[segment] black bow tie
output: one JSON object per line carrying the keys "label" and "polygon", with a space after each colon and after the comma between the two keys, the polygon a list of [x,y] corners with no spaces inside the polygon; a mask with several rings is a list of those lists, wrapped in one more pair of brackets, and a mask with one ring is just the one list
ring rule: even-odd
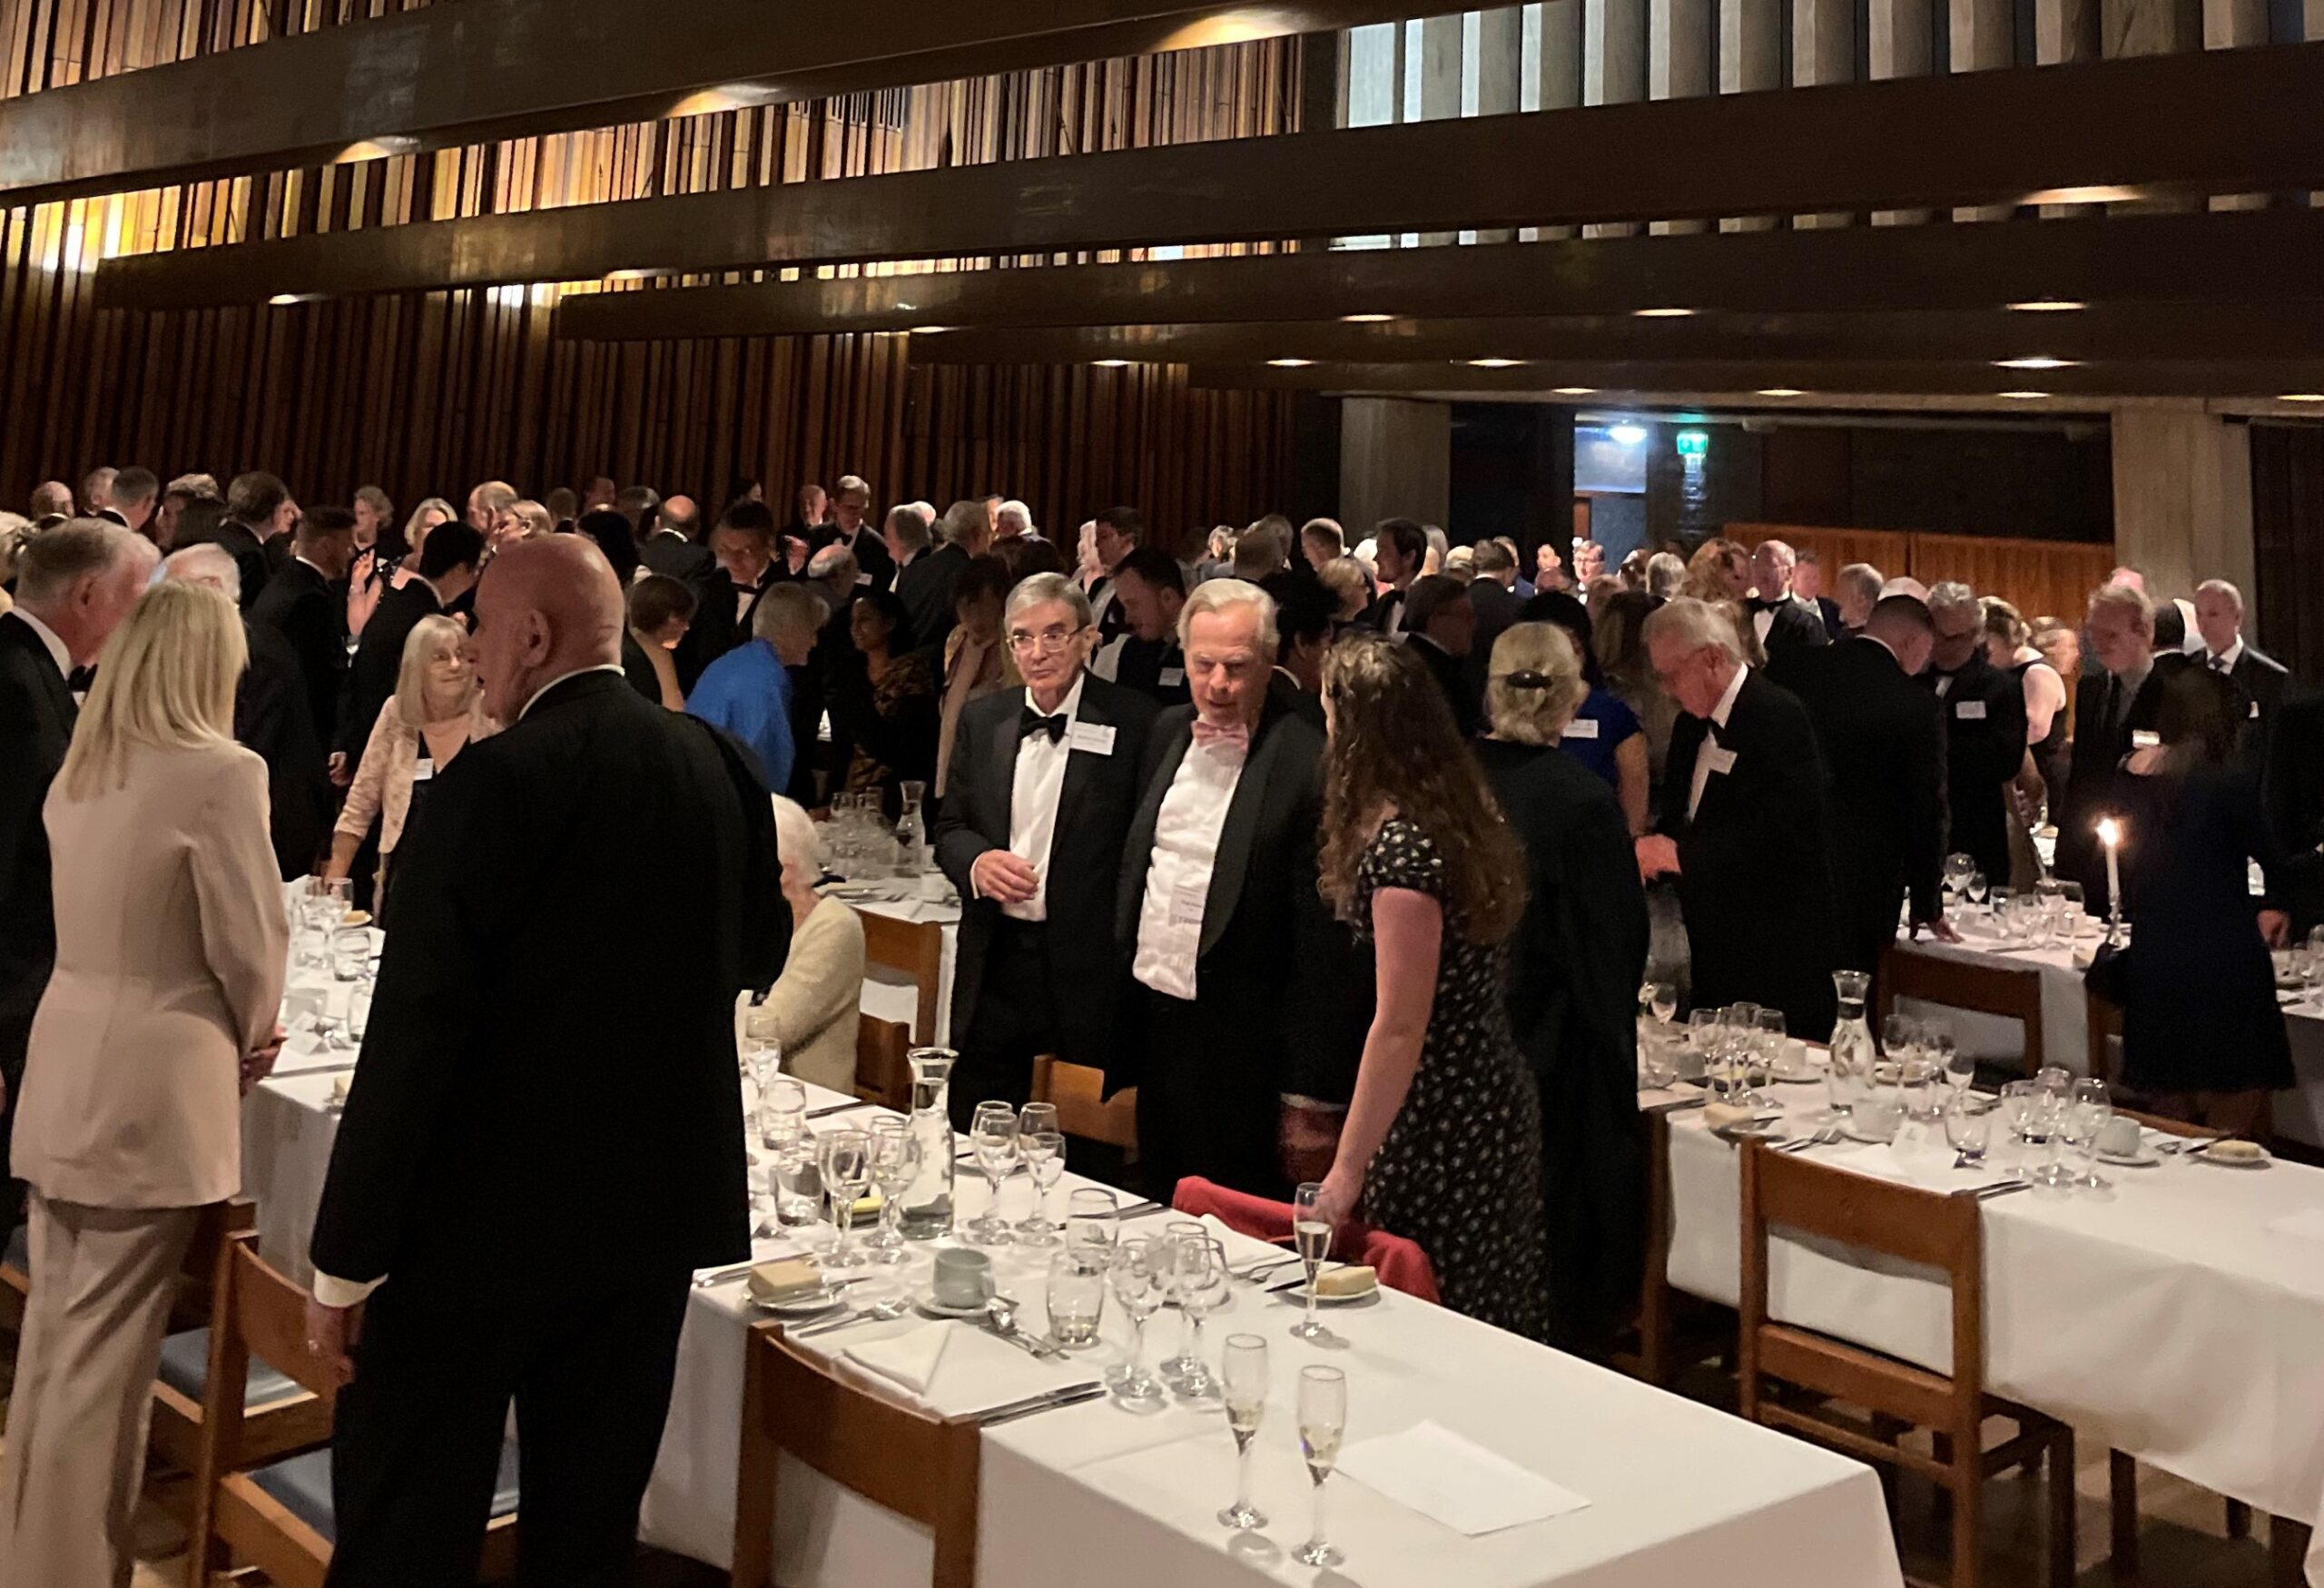
{"label": "black bow tie", "polygon": [[1768,598],[1754,597],[1749,604],[1750,609],[1755,613],[1765,611],[1774,611],[1785,605],[1789,597]]}
{"label": "black bow tie", "polygon": [[1063,712],[1054,715],[1044,715],[1029,705],[1021,709],[1019,722],[1020,739],[1045,734],[1052,745],[1061,742],[1068,724],[1068,717]]}
{"label": "black bow tie", "polygon": [[94,686],[95,670],[93,666],[74,668],[68,673],[66,681],[69,690],[77,695],[86,695]]}

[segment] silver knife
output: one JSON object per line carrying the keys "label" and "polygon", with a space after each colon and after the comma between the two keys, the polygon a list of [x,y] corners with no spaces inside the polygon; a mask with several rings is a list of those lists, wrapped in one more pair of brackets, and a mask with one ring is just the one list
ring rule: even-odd
{"label": "silver knife", "polygon": [[1148,1214],[1165,1210],[1158,1202],[1148,1199],[1128,1205],[1117,1209],[1113,1216],[1117,1221],[1143,1217]]}
{"label": "silver knife", "polygon": [[807,1110],[803,1118],[812,1120],[844,1112],[876,1106],[872,1103],[858,1100],[841,1103],[827,1105]]}
{"label": "silver knife", "polygon": [[1982,1201],[1989,1200],[2015,1192],[2033,1189],[2033,1182],[2021,1180],[2004,1182],[1982,1189],[1971,1193],[1974,1198]]}
{"label": "silver knife", "polygon": [[1095,1382],[1086,1382],[1003,1405],[972,1415],[970,1420],[987,1428],[1055,1407],[1078,1404],[1099,1397],[1107,1393],[1104,1385]]}

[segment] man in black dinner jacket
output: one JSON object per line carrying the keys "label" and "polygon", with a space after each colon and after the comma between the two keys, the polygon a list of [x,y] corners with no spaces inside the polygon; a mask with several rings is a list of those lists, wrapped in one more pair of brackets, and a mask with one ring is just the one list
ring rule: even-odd
{"label": "man in black dinner jacket", "polygon": [[1968,853],[1994,887],[2005,887],[2012,873],[2008,811],[2014,782],[2028,761],[2024,684],[2017,675],[1994,666],[1984,651],[1984,613],[1968,586],[1947,580],[1931,587],[1927,605],[1935,636],[1926,682],[1943,707],[1947,738],[1948,853]]}
{"label": "man in black dinner jacket", "polygon": [[1329,917],[1316,889],[1316,836],[1321,824],[1323,734],[1271,688],[1276,637],[1273,600],[1253,584],[1224,578],[1198,585],[1181,614],[1181,637],[1195,699],[1157,717],[1141,774],[1143,793],[1122,857],[1118,934],[1132,972],[1123,1033],[1108,1064],[1108,1090],[1137,1085],[1138,1146],[1147,1194],[1167,1202],[1179,1178],[1193,1175],[1255,1194],[1282,1198],[1298,1163],[1325,1163],[1353,1085],[1366,1010],[1354,1014],[1345,930]]}
{"label": "man in black dinner jacket", "polygon": [[1045,1052],[1083,1065],[1102,1066],[1116,1032],[1113,1014],[1121,964],[1113,932],[1114,881],[1140,788],[1137,775],[1157,707],[1142,695],[1091,676],[1084,668],[1095,634],[1088,597],[1063,576],[1040,573],[1021,582],[1009,598],[1003,626],[1025,689],[999,692],[970,703],[962,713],[936,826],[935,857],[963,899],[950,1024],[960,1054],[950,1090],[956,1121],[964,1127],[979,1101],[998,1099],[1020,1106],[1029,1099],[1033,1057]]}
{"label": "man in black dinner jacket", "polygon": [[340,713],[331,757],[332,781],[344,784],[351,779],[381,707],[394,694],[406,640],[421,617],[439,614],[474,586],[483,553],[483,535],[469,525],[456,521],[436,526],[423,545],[418,577],[384,591],[365,627],[348,671],[345,699]]}
{"label": "man in black dinner jacket", "polygon": [[[522,1430],[519,1582],[591,1586],[628,1582],[639,1505],[662,1435],[692,1271],[749,1255],[749,1193],[733,1015],[737,991],[766,988],[780,973],[789,942],[769,796],[737,745],[704,723],[644,701],[620,673],[623,594],[601,551],[580,537],[553,537],[508,547],[479,586],[473,656],[488,712],[507,727],[469,746],[436,782],[427,824],[398,856],[399,907],[313,1230],[310,1344],[351,1378],[338,1399],[333,1455],[334,1588],[466,1584],[474,1579],[512,1397]],[[650,863],[634,863],[642,834],[653,834]],[[660,924],[643,940],[627,926],[649,916]],[[346,1308],[368,1297],[359,1335]]]}
{"label": "man in black dinner jacket", "polygon": [[1696,1008],[1749,1001],[1784,1011],[1791,1035],[1819,1042],[1830,1032],[1835,1007],[1830,974],[1836,963],[1823,760],[1807,711],[1795,696],[1743,665],[1735,631],[1720,612],[1702,601],[1681,597],[1650,614],[1644,630],[1656,676],[1681,707],[1668,756],[1659,832],[1636,841],[1643,877],[1676,873],[1690,950],[1692,1001]]}
{"label": "man in black dinner jacket", "polygon": [[2202,666],[2230,679],[2238,693],[2245,724],[2240,737],[2239,755],[2243,764],[2256,770],[2266,766],[2269,741],[2289,691],[2290,670],[2243,638],[2244,601],[2239,587],[2225,579],[2210,579],[2198,586],[2193,602],[2202,648],[2197,658]]}
{"label": "man in black dinner jacket", "polygon": [[1769,667],[1769,677],[1797,695],[1812,721],[1827,777],[1839,965],[1876,972],[1882,952],[1895,939],[1901,907],[1909,894],[1912,922],[1950,937],[1941,909],[1942,863],[1947,849],[1944,796],[1946,744],[1941,705],[1916,679],[1931,655],[1935,635],[1926,606],[1914,597],[1899,595],[1876,604],[1862,632],[1827,646],[1797,651]]}
{"label": "man in black dinner jacket", "polygon": [[2152,656],[2154,609],[2142,588],[2118,582],[2102,587],[2091,596],[2084,627],[2087,651],[2100,669],[2077,682],[2073,752],[2061,810],[2056,815],[2055,873],[2082,883],[2088,912],[2103,916],[2109,908],[2104,855],[2095,833],[2098,822],[2121,808],[2116,783],[2127,775],[2122,765],[2133,750],[2156,745],[2165,666]]}
{"label": "man in black dinner jacket", "polygon": [[341,701],[349,658],[345,645],[345,578],[353,557],[354,514],[345,509],[323,508],[301,519],[295,532],[294,555],[271,578],[250,610],[251,619],[276,631],[297,656],[316,744],[336,744],[337,715]]}
{"label": "man in black dinner jacket", "polygon": [[1755,591],[1746,607],[1749,620],[1770,662],[1790,650],[1820,647],[1829,640],[1819,608],[1794,594],[1792,586],[1797,556],[1787,543],[1772,539],[1760,543],[1752,555]]}
{"label": "man in black dinner jacket", "polygon": [[70,680],[75,669],[91,666],[111,634],[134,606],[158,556],[149,541],[108,521],[79,518],[42,530],[25,540],[19,554],[14,609],[0,615],[0,1233],[21,1222],[21,1188],[4,1170],[32,1021],[53,968],[55,948],[49,850],[42,813],[45,796],[67,751],[78,708]]}

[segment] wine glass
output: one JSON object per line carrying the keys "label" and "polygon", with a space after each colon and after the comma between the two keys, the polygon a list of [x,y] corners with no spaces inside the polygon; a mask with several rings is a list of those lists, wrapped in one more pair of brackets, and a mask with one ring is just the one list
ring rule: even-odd
{"label": "wine glass", "polygon": [[1945,1103],[1944,1120],[1947,1143],[1956,1151],[1955,1168],[1970,1168],[1983,1161],[1987,1149],[1995,1107],[1990,1100],[1974,1092],[1956,1090]]}
{"label": "wine glass", "polygon": [[1331,1332],[1316,1319],[1316,1281],[1334,1237],[1331,1224],[1322,1217],[1318,1205],[1324,1187],[1320,1182],[1305,1182],[1296,1187],[1294,1204],[1294,1232],[1298,1253],[1306,1275],[1305,1308],[1302,1321],[1289,1331],[1295,1337],[1313,1342],[1333,1339]]}
{"label": "wine glass", "polygon": [[1973,857],[1961,852],[1946,855],[1944,864],[1942,887],[1949,906],[1957,908],[1977,867]]}
{"label": "wine glass", "polygon": [[862,1262],[851,1242],[854,1203],[862,1196],[869,1183],[870,1138],[862,1129],[844,1129],[829,1131],[819,1139],[819,1164],[838,1239],[824,1265],[842,1269]]}
{"label": "wine glass", "polygon": [[1204,1372],[1194,1347],[1195,1319],[1184,1307],[1187,1274],[1179,1260],[1181,1248],[1206,1240],[1207,1232],[1197,1220],[1176,1219],[1167,1221],[1157,1244],[1162,1248],[1165,1307],[1179,1310],[1181,1324],[1178,1349],[1160,1363],[1157,1371],[1175,1386],[1188,1376]]}
{"label": "wine glass", "polygon": [[368,973],[349,989],[347,1024],[349,1034],[356,1047],[359,1049],[366,1032],[373,999],[374,982]]}
{"label": "wine glass", "polygon": [[1314,1484],[1313,1525],[1309,1540],[1294,1553],[1294,1558],[1306,1565],[1327,1567],[1342,1564],[1345,1556],[1325,1540],[1324,1486],[1334,1467],[1344,1428],[1346,1411],[1345,1374],[1336,1367],[1312,1366],[1301,1368],[1297,1392],[1297,1415],[1301,1448]]}
{"label": "wine glass", "polygon": [[1101,1187],[1080,1187],[1069,1193],[1066,1240],[1069,1250],[1096,1252],[1101,1257],[1109,1252],[1118,1236],[1118,1197],[1113,1190]]}
{"label": "wine glass", "polygon": [[1206,1400],[1219,1393],[1219,1384],[1208,1369],[1204,1348],[1204,1326],[1208,1317],[1229,1301],[1231,1276],[1224,1244],[1213,1238],[1180,1241],[1177,1254],[1179,1307],[1192,1323],[1192,1344],[1181,1359],[1187,1364],[1177,1386],[1189,1399]]}
{"label": "wine glass", "polygon": [[1236,1333],[1226,1339],[1220,1375],[1228,1424],[1236,1445],[1238,1475],[1236,1502],[1218,1514],[1220,1524],[1237,1530],[1250,1530],[1266,1526],[1269,1519],[1252,1504],[1250,1449],[1263,1420],[1270,1378],[1266,1340],[1262,1336]]}
{"label": "wine glass", "polygon": [[1006,1223],[1000,1216],[1000,1186],[1016,1163],[1018,1149],[1018,1122],[1014,1108],[1003,1101],[988,1100],[976,1106],[970,1131],[970,1142],[978,1168],[989,1185],[990,1198],[984,1212],[966,1227],[965,1238],[971,1245],[996,1246],[1009,1244],[1012,1238]]}
{"label": "wine glass", "polygon": [[1763,1090],[1779,1070],[1788,1040],[1787,1017],[1780,1009],[1760,1008],[1756,1020],[1758,1063],[1756,1067],[1756,1086]]}
{"label": "wine glass", "polygon": [[1974,1078],[1975,1067],[1974,1055],[1962,1050],[1949,1030],[1933,1024],[1927,1035],[1925,1046],[1942,1078],[1956,1097],[1967,1090]]}
{"label": "wine glass", "polygon": [[1031,1215],[1016,1225],[1019,1243],[1033,1246],[1057,1245],[1059,1228],[1046,1217],[1047,1198],[1065,1171],[1065,1142],[1053,1104],[1030,1102],[1019,1112],[1018,1127],[1018,1149],[1035,1184],[1035,1198]]}
{"label": "wine glass", "polygon": [[2084,1172],[2068,1183],[2093,1190],[2107,1189],[2111,1183],[2097,1172],[2098,1140],[2115,1111],[2104,1080],[2084,1077],[2074,1081],[2064,1128],[2066,1140],[2083,1155]]}
{"label": "wine glass", "polygon": [[1163,1303],[1167,1259],[1166,1245],[1143,1237],[1121,1241],[1113,1253],[1108,1277],[1111,1290],[1133,1325],[1131,1358],[1116,1384],[1116,1393],[1126,1402],[1135,1405],[1150,1405],[1165,1397],[1164,1386],[1146,1366],[1146,1325]]}
{"label": "wine glass", "polygon": [[1965,890],[1969,902],[1974,908],[1973,912],[1982,914],[1991,884],[1986,874],[1983,870],[1974,870],[1966,881]]}
{"label": "wine glass", "polygon": [[902,1192],[919,1169],[921,1159],[920,1142],[911,1133],[911,1121],[904,1116],[876,1118],[870,1126],[870,1177],[881,1198],[878,1231],[866,1242],[873,1264],[894,1265],[907,1261],[906,1242],[900,1230]]}

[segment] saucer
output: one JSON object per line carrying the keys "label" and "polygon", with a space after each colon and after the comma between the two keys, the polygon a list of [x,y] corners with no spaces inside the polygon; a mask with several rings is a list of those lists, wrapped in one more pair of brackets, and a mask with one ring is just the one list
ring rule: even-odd
{"label": "saucer", "polygon": [[828,1312],[840,1306],[844,1298],[842,1289],[827,1287],[821,1291],[809,1296],[777,1301],[764,1301],[749,1297],[749,1304],[753,1309],[781,1317],[808,1317]]}
{"label": "saucer", "polygon": [[916,1298],[914,1306],[926,1315],[945,1319],[964,1319],[982,1317],[987,1312],[990,1302],[981,1300],[966,1306],[956,1306],[940,1302],[931,1294]]}

